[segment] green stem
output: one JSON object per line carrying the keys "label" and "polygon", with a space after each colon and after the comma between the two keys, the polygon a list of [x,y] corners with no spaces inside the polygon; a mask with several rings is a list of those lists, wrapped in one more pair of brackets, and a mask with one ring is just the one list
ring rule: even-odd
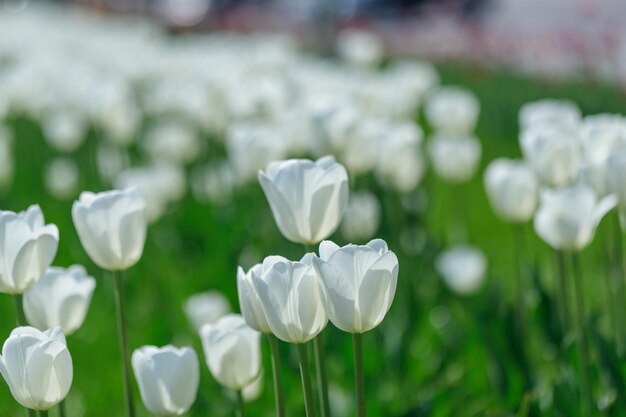
{"label": "green stem", "polygon": [[525,249],[522,225],[517,225],[513,225],[514,238],[516,251],[517,270],[516,279],[516,306],[517,324],[520,337],[520,340],[525,340],[527,327],[526,322],[525,293],[526,289],[525,280]]}
{"label": "green stem", "polygon": [[564,256],[563,252],[559,250],[555,250],[555,260],[558,278],[559,294],[558,298],[559,300],[558,304],[560,312],[562,331],[564,336],[570,329],[569,308],[567,284]]}
{"label": "green stem", "polygon": [[34,410],[26,408],[27,412],[27,415],[30,417],[37,417],[38,414],[39,413]]}
{"label": "green stem", "polygon": [[572,253],[572,262],[574,277],[574,286],[576,307],[577,325],[578,329],[577,334],[580,351],[581,369],[580,391],[581,403],[581,414],[584,416],[591,416],[592,406],[593,402],[591,390],[590,369],[590,359],[588,342],[585,330],[585,309],[582,284],[582,276],[578,254]]}
{"label": "green stem", "polygon": [[26,318],[25,315],[23,307],[23,295],[21,294],[14,294],[13,296],[14,300],[16,316],[16,322],[18,327],[21,326],[28,326],[28,323]]}
{"label": "green stem", "polygon": [[356,333],[353,336],[354,364],[355,387],[356,397],[357,417],[366,417],[366,406],[364,382],[363,357],[362,334]]}
{"label": "green stem", "polygon": [[244,401],[243,400],[242,391],[237,389],[236,393],[237,405],[237,409],[236,413],[237,417],[245,417]]}
{"label": "green stem", "polygon": [[135,415],[133,400],[133,395],[131,383],[130,361],[127,332],[127,322],[125,305],[124,286],[124,271],[114,271],[116,309],[118,325],[118,336],[123,374],[124,387],[125,393],[125,404],[127,417],[134,417]]}
{"label": "green stem", "polygon": [[48,411],[46,410],[42,410],[40,411],[39,412],[39,416],[42,417],[48,417]]}
{"label": "green stem", "polygon": [[65,409],[65,400],[62,400],[58,405],[59,417],[64,417],[66,416]]}
{"label": "green stem", "polygon": [[273,384],[277,417],[285,417],[285,408],[283,398],[280,364],[280,354],[278,344],[278,339],[272,334],[267,334],[267,338],[269,342],[271,354],[271,360],[273,376]]}
{"label": "green stem", "polygon": [[322,333],[320,333],[313,341],[314,346],[315,362],[317,378],[317,382],[321,413],[322,417],[330,417],[330,409],[328,393],[327,378]]}
{"label": "green stem", "polygon": [[618,213],[613,216],[614,220],[613,227],[615,231],[614,256],[614,270],[612,275],[613,279],[613,293],[616,318],[616,341],[617,351],[620,358],[624,355],[624,345],[626,338],[623,326],[621,326],[621,319],[625,313],[623,301],[626,295],[624,292],[625,287],[621,277],[626,276],[625,272],[623,251],[622,244],[622,238],[623,236]]}
{"label": "green stem", "polygon": [[306,417],[315,417],[315,410],[313,402],[313,396],[311,380],[308,361],[307,344],[296,344],[298,352],[300,364],[300,368],[302,384],[304,394],[306,413]]}

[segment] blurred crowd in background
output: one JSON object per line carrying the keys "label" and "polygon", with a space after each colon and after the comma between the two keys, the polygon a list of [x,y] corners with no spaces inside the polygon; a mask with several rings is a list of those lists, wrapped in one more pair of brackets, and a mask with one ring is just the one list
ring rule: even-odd
{"label": "blurred crowd in background", "polygon": [[[571,78],[590,77],[623,85],[626,81],[626,25],[622,24],[626,16],[626,2],[619,0],[335,0],[107,0],[59,0],[63,3],[77,3],[85,7],[100,11],[149,15],[176,31],[225,29],[243,31],[280,31],[296,35],[304,44],[319,46],[329,52],[332,38],[345,29],[363,29],[374,36],[390,55],[418,55],[425,58],[468,61],[483,65],[502,66],[522,72],[549,78]],[[8,9],[17,10],[28,6],[29,0],[5,0]]]}

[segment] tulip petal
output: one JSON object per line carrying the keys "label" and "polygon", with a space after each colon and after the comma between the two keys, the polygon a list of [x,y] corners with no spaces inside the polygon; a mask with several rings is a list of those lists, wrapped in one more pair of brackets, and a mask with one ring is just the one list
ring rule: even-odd
{"label": "tulip petal", "polygon": [[339,245],[331,241],[325,240],[320,243],[319,248],[319,256],[322,260],[326,261],[330,258],[333,253],[340,249]]}
{"label": "tulip petal", "polygon": [[361,322],[359,324],[361,333],[370,330],[380,324],[392,304],[396,289],[398,272],[398,261],[396,255],[392,252],[387,252],[370,268],[363,278],[359,291],[359,300],[358,304]]}
{"label": "tulip petal", "polygon": [[293,212],[287,199],[270,179],[263,173],[263,172],[259,172],[259,181],[265,193],[277,225],[282,234],[288,239],[297,243],[303,243],[305,240],[301,234],[302,232],[299,227],[295,218]]}

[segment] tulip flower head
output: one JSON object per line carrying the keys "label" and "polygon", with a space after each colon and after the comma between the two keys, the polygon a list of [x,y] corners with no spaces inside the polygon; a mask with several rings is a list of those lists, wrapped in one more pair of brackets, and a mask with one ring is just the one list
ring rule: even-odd
{"label": "tulip flower head", "polygon": [[123,271],[135,265],[142,255],[147,231],[146,205],[143,198],[135,188],[121,191],[115,190],[96,194],[89,192],[81,193],[79,200],[74,202],[72,209],[72,217],[82,245],[92,260],[101,268],[111,271]]}
{"label": "tulip flower head", "polygon": [[460,245],[449,249],[442,253],[436,260],[435,267],[448,287],[453,291],[461,295],[467,295],[472,294],[479,290],[485,279],[485,273],[487,266],[487,261],[484,254],[478,249],[467,245]]}
{"label": "tulip flower head", "polygon": [[563,250],[578,251],[589,245],[593,239],[597,226],[606,213],[617,205],[617,197],[613,194],[598,200],[591,189],[583,185],[575,185],[554,191],[545,190],[541,197],[541,202],[534,219],[534,228],[539,237],[555,249]]}
{"label": "tulip flower head", "polygon": [[199,330],[204,324],[212,324],[222,317],[230,313],[231,309],[229,302],[225,296],[220,291],[207,291],[207,292],[196,294],[188,298],[184,305],[184,310],[188,319],[195,329]]}
{"label": "tulip flower head", "polygon": [[314,258],[313,262],[321,277],[324,291],[327,302],[327,309],[331,322],[341,330],[351,333],[364,333],[379,325],[391,306],[395,295],[399,266],[397,257],[393,252],[388,250],[386,242],[380,239],[375,239],[363,246],[349,245],[341,247],[330,241],[323,241],[319,246],[320,258]]}
{"label": "tulip flower head", "polygon": [[361,242],[366,241],[372,237],[378,230],[380,223],[380,212],[381,214],[380,204],[377,198],[374,194],[367,192],[359,192],[352,195],[341,225],[341,231],[343,236],[349,241],[357,241]]}
{"label": "tulip flower head", "polygon": [[522,161],[515,161],[504,158],[500,158],[491,162],[485,171],[484,182],[487,195],[496,214],[506,221],[517,222],[524,222],[532,218],[537,204],[538,196],[538,182],[534,173],[530,167]]}
{"label": "tulip flower head", "polygon": [[0,372],[7,383],[16,401],[26,408],[34,410],[49,410],[63,400],[67,395],[71,387],[73,376],[73,366],[71,356],[66,344],[65,337],[58,327],[43,332],[31,327],[18,327],[12,331],[9,338],[5,341],[0,358]]}
{"label": "tulip flower head", "polygon": [[170,345],[160,348],[153,346],[145,346],[134,351],[132,357],[132,365],[139,387],[142,400],[148,410],[153,414],[163,417],[180,416],[189,410],[196,398],[199,384],[199,364],[197,356],[194,350],[188,347],[179,348]]}
{"label": "tulip flower head", "polygon": [[3,255],[0,259],[0,292],[12,294],[19,294],[23,293],[35,284],[43,275],[56,255],[59,237],[58,228],[53,224],[45,225],[42,211],[38,205],[32,205],[25,212],[16,213],[9,211],[0,211],[0,251]]}
{"label": "tulip flower head", "polygon": [[427,148],[433,167],[437,175],[446,181],[453,183],[462,183],[470,180],[477,170],[480,160],[482,151],[480,142],[476,137],[470,136],[452,136],[445,134],[435,134],[428,143]]}
{"label": "tulip flower head", "polygon": [[555,123],[571,127],[575,127],[580,123],[581,117],[581,111],[575,103],[567,100],[543,99],[527,103],[520,108],[519,115],[519,124],[524,129],[534,125],[551,124]]}
{"label": "tulip flower head", "polygon": [[436,131],[443,133],[454,135],[466,135],[472,133],[476,126],[480,110],[480,103],[474,94],[463,88],[455,86],[446,86],[434,91],[428,98],[426,102],[425,112],[429,123]]}
{"label": "tulip flower head", "polygon": [[263,274],[258,274],[252,269],[252,281],[257,293],[267,320],[268,325],[274,335],[285,342],[302,344],[311,340],[316,336],[326,327],[328,320],[323,293],[320,284],[318,272],[312,263],[314,254],[306,254],[301,260],[295,262],[279,257],[269,257],[264,260]]}
{"label": "tulip flower head", "polygon": [[328,156],[315,161],[295,159],[270,163],[266,171],[259,171],[259,180],[267,198],[276,222],[282,234],[288,239],[297,243],[314,244],[324,239],[334,232],[339,225],[348,201],[348,177],[345,168],[336,162],[333,157]]}
{"label": "tulip flower head", "polygon": [[230,389],[237,391],[251,384],[258,376],[261,370],[260,334],[248,326],[242,316],[232,314],[223,317],[214,324],[203,326],[200,331],[206,361],[209,369],[216,380],[222,385]]}
{"label": "tulip flower head", "polygon": [[24,311],[29,323],[38,329],[43,330],[55,327],[60,327],[65,335],[69,335],[76,331],[83,323],[96,285],[95,278],[88,276],[84,266],[74,265],[67,269],[56,267],[49,268],[39,282],[24,294]]}

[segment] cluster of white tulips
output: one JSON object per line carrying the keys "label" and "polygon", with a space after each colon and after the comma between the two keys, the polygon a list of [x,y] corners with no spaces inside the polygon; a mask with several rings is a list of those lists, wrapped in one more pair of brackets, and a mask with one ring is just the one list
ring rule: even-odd
{"label": "cluster of white tulips", "polygon": [[[379,325],[390,308],[395,295],[398,273],[398,259],[383,240],[372,240],[366,245],[339,246],[325,239],[338,228],[348,202],[348,177],[346,169],[330,156],[314,161],[297,159],[270,163],[266,171],[259,172],[259,178],[279,229],[287,239],[307,246],[319,243],[319,256],[311,251],[295,262],[280,256],[269,256],[246,272],[240,268],[237,272],[237,285],[242,315],[224,314],[230,309],[214,294],[197,295],[186,304],[191,317],[208,302],[223,312],[217,321],[205,310],[194,321],[201,339],[208,367],[218,383],[237,392],[239,415],[243,416],[243,391],[255,384],[261,374],[260,335],[266,334],[271,346],[277,415],[285,416],[280,375],[280,360],[276,339],[297,345],[307,417],[315,414],[306,343],[315,340],[315,356],[322,416],[330,415],[321,333],[330,319],[337,328],[354,335],[355,377],[358,416],[365,416],[362,334]],[[15,297],[18,326],[4,344],[0,362],[0,371],[16,400],[33,414],[44,415],[57,404],[64,416],[63,402],[72,385],[73,363],[65,338],[79,328],[85,319],[96,282],[81,265],[74,265],[67,269],[51,266],[57,250],[59,235],[55,225],[45,225],[39,206],[33,206],[23,213],[0,212],[0,235],[4,262],[0,290]],[[83,192],[72,207],[72,218],[84,249],[97,266],[113,273],[127,416],[135,416],[131,375],[132,366],[145,407],[157,416],[174,416],[184,414],[194,402],[199,384],[199,365],[196,353],[190,348],[144,346],[134,351],[131,360],[127,337],[124,286],[124,272],[137,263],[142,256],[148,224],[145,199],[134,189],[97,193]]]}
{"label": "cluster of white tulips", "polygon": [[[519,141],[523,157],[520,161],[501,157],[491,162],[485,171],[484,182],[487,195],[495,213],[506,222],[519,225],[532,220],[536,234],[555,251],[557,274],[555,285],[558,290],[559,315],[563,332],[574,331],[578,340],[581,357],[580,373],[581,408],[584,415],[591,415],[596,400],[590,382],[591,362],[586,325],[588,319],[584,303],[585,295],[582,283],[582,275],[578,253],[590,245],[600,221],[617,206],[623,229],[625,184],[623,173],[626,159],[626,118],[617,114],[602,114],[583,116],[576,104],[568,101],[547,99],[524,104],[519,113],[520,134]],[[526,295],[529,290],[527,278],[522,270],[518,277],[518,323],[523,329],[527,314]],[[610,292],[620,290],[621,280],[612,281],[611,272],[603,271]],[[619,352],[623,341],[618,331],[615,340]],[[619,230],[617,215],[613,228]],[[566,276],[569,262],[571,277]],[[609,304],[616,302],[610,298],[604,301]],[[613,260],[608,259],[607,269]],[[521,249],[518,257],[524,257]],[[530,259],[519,259],[523,263]]]}

